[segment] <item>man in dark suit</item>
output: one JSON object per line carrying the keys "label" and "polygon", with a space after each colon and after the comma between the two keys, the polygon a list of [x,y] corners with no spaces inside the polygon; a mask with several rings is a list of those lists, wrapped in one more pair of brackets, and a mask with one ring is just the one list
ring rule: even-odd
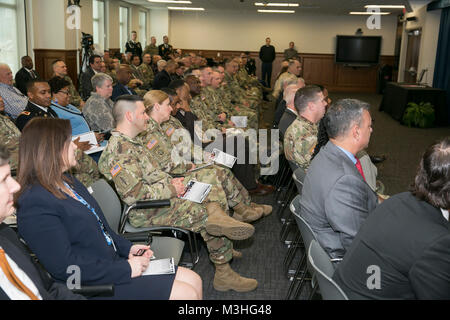
{"label": "man in dark suit", "polygon": [[40,78],[38,73],[34,70],[33,69],[34,65],[32,60],[30,56],[25,56],[21,58],[22,68],[16,73],[15,78],[15,86],[25,95],[27,94],[26,87],[27,82],[31,80],[38,79]]}
{"label": "man in dark suit", "polygon": [[59,118],[55,111],[51,109],[51,90],[49,85],[46,81],[40,80],[33,80],[28,82],[27,87],[27,93],[29,101],[24,111],[17,117],[16,122],[16,126],[22,131],[25,126],[29,121],[35,117],[44,117]]}
{"label": "man in dark suit", "polygon": [[448,137],[428,148],[425,152],[417,173],[412,191],[398,194],[385,201],[372,212],[358,233],[333,277],[350,299],[445,299],[450,300],[450,226],[449,219],[450,199],[448,191],[450,186],[450,138]]}
{"label": "man in dark suit", "polygon": [[[20,185],[11,177],[8,162],[8,154],[7,150],[4,146],[0,146],[0,300],[25,300],[34,299],[45,300],[62,299],[67,300],[84,299],[84,297],[74,294],[63,284],[54,282],[31,258],[25,247],[11,228],[3,222],[7,218],[14,212],[13,203],[13,195],[20,189]],[[19,279],[14,282],[14,278]]]}
{"label": "man in dark suit", "polygon": [[[153,85],[153,89],[158,90],[169,86],[169,85],[172,80],[171,75],[174,74],[176,69],[178,65],[177,64],[174,60],[169,60],[163,69],[158,73],[156,75],[154,79]],[[163,66],[162,60],[158,62],[158,67],[159,67],[161,63]]]}
{"label": "man in dark suit", "polygon": [[173,47],[169,44],[169,40],[168,36],[164,36],[163,39],[163,44],[162,44],[158,46],[159,56],[161,56],[161,58],[165,60],[169,60],[170,58],[170,56],[173,52]]}
{"label": "man in dark suit", "polygon": [[332,105],[325,116],[325,123],[330,140],[327,144],[311,162],[306,175],[302,192],[301,203],[301,215],[310,225],[316,236],[319,243],[332,258],[342,258],[352,242],[354,237],[369,214],[376,206],[378,202],[378,196],[365,181],[361,165],[355,155],[360,151],[367,148],[372,130],[368,104],[355,99],[342,99]]}
{"label": "man in dark suit", "polygon": [[93,55],[89,57],[89,66],[86,70],[86,71],[81,74],[80,81],[80,86],[79,91],[82,99],[85,101],[89,98],[94,88],[92,87],[91,78],[97,73],[101,72],[102,62],[102,58],[98,55]]}
{"label": "man in dark suit", "polygon": [[116,85],[113,86],[113,90],[111,98],[111,100],[116,101],[119,96],[123,95],[137,95],[137,93],[131,88],[128,85],[130,82],[132,76],[131,69],[128,65],[121,65],[117,73],[117,81]]}

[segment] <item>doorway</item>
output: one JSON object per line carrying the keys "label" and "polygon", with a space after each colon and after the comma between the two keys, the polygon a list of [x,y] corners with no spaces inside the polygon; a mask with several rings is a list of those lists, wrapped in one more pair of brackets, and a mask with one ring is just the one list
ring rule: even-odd
{"label": "doorway", "polygon": [[417,77],[417,72],[419,56],[421,37],[421,29],[417,29],[413,30],[409,30],[407,34],[408,38],[407,39],[407,49],[405,65],[404,76],[404,81],[408,83],[416,83]]}

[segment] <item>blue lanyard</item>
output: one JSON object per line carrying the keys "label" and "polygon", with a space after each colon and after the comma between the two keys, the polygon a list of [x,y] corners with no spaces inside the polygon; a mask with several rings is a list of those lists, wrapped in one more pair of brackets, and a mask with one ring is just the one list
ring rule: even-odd
{"label": "blue lanyard", "polygon": [[79,202],[86,206],[93,214],[96,218],[102,232],[108,245],[113,247],[116,252],[117,250],[114,243],[114,242],[112,238],[107,231],[103,223],[97,214],[94,208],[89,205],[91,204],[88,203],[66,183],[64,181],[65,186],[70,190],[71,190]]}

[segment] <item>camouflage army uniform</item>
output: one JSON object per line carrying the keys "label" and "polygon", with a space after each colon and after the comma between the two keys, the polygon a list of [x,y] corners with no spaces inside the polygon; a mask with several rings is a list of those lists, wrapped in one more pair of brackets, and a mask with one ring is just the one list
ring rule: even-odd
{"label": "camouflage army uniform", "polygon": [[[211,184],[219,189],[220,198],[215,194],[211,192],[208,196],[209,200],[221,203],[224,208],[233,207],[242,202],[249,206],[251,201],[247,191],[235,177],[231,170],[214,165],[192,172],[188,172],[192,167],[192,163],[184,161],[175,164],[171,159],[173,146],[169,138],[170,131],[164,131],[158,123],[150,118],[147,130],[138,136],[136,140],[140,141],[150,151],[153,161],[156,165],[158,170],[161,170],[172,175],[177,174],[182,174],[185,178],[185,184],[190,180],[194,179],[198,181]],[[221,196],[225,193],[227,202],[223,203]],[[199,164],[200,167],[205,164]]]}
{"label": "camouflage army uniform", "polygon": [[143,55],[147,54],[148,52],[151,56],[155,55],[159,55],[159,50],[157,46],[155,45],[149,44],[151,45],[147,45],[144,50]]}
{"label": "camouflage army uniform", "polygon": [[89,155],[87,155],[79,149],[77,149],[76,152],[77,166],[71,169],[71,173],[87,188],[92,185],[95,181],[99,180],[101,177],[97,164]]}
{"label": "camouflage army uniform", "polygon": [[89,125],[92,131],[109,131],[115,127],[112,111],[114,104],[110,98],[106,100],[98,94],[94,92],[92,92],[83,109],[83,113],[85,118]]}
{"label": "camouflage army uniform", "polygon": [[309,166],[317,141],[318,126],[302,117],[300,115],[289,127],[286,132],[284,138],[284,150],[287,161],[288,160],[296,162],[299,166],[306,170]]}
{"label": "camouflage army uniform", "polygon": [[20,130],[16,126],[7,116],[0,115],[0,143],[6,147],[10,154],[9,164],[12,170],[17,170],[18,166],[19,141],[21,134]]}
{"label": "camouflage army uniform", "polygon": [[259,126],[258,115],[256,110],[250,108],[243,105],[238,105],[239,111],[236,110],[232,102],[232,97],[230,93],[223,85],[216,90],[223,105],[226,113],[230,116],[246,116],[248,120],[248,127],[258,130]]}
{"label": "camouflage army uniform", "polygon": [[246,91],[240,86],[235,76],[230,75],[229,73],[225,72],[225,75],[224,80],[226,83],[225,87],[235,98],[241,104],[249,103],[249,107],[255,110],[257,110],[259,102],[259,98],[248,95]]}
{"label": "camouflage army uniform", "polygon": [[260,101],[263,97],[262,92],[262,88],[259,82],[248,75],[248,73],[245,67],[241,67],[236,74],[236,78],[239,84],[242,88],[246,89],[248,94],[253,97],[258,98]]}
{"label": "camouflage army uniform", "polygon": [[208,130],[209,129],[217,129],[217,125],[218,123],[212,117],[211,113],[206,110],[208,110],[208,106],[206,102],[206,98],[203,94],[199,94],[191,100],[190,104],[190,108],[192,112],[196,115],[200,122],[201,120],[202,122],[202,127],[204,131]]}
{"label": "camouflage army uniform", "polygon": [[138,70],[142,73],[143,77],[144,86],[142,86],[148,90],[149,90],[153,84],[154,78],[154,74],[153,70],[150,65],[145,64],[147,63],[142,63],[138,68]]}
{"label": "camouflage army uniform", "polygon": [[80,108],[80,104],[82,100],[81,96],[80,95],[76,89],[71,78],[69,76],[65,76],[64,79],[70,83],[69,87],[70,97],[70,103],[78,108]]}
{"label": "camouflage army uniform", "polygon": [[103,152],[99,162],[99,170],[108,180],[112,180],[121,199],[129,205],[139,200],[160,199],[170,199],[171,204],[170,208],[162,208],[147,210],[143,209],[130,211],[129,220],[134,227],[145,227],[153,225],[167,225],[185,228],[201,234],[207,244],[211,261],[216,264],[227,263],[232,257],[232,243],[228,238],[211,236],[205,231],[205,224],[208,218],[205,203],[211,201],[211,197],[218,193],[218,188],[213,187],[202,205],[177,198],[176,188],[171,184],[172,178],[169,174],[158,169],[159,164],[154,162],[152,155],[148,148],[135,139],[130,138],[114,130],[107,147]]}
{"label": "camouflage army uniform", "polygon": [[143,83],[144,84],[140,86],[133,89],[139,96],[143,97],[148,91],[150,87],[145,85],[145,80],[144,76],[142,72],[139,68],[132,64],[131,63],[130,68],[132,76],[131,78],[141,80]]}

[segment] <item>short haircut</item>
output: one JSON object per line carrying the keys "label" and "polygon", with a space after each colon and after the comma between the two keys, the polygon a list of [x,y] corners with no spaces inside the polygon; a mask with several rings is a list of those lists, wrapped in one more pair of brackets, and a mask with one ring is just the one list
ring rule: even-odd
{"label": "short haircut", "polygon": [[419,199],[427,202],[437,208],[441,208],[445,210],[450,210],[450,137],[446,137],[441,140],[428,147],[422,157],[412,190],[412,193]]}
{"label": "short haircut", "polygon": [[355,123],[361,125],[363,113],[363,109],[369,111],[370,105],[362,101],[355,99],[341,99],[332,104],[325,115],[324,120],[325,126],[328,134],[330,138],[335,138],[340,137],[345,135],[348,131]]}
{"label": "short haircut", "polygon": [[131,57],[130,61],[133,61],[134,58],[137,57],[140,59],[142,58],[137,54],[133,54]]}
{"label": "short haircut", "polygon": [[100,58],[101,60],[101,56],[97,55],[91,55],[89,58],[89,62],[90,66],[92,64],[94,64],[96,58]]}
{"label": "short haircut", "polygon": [[104,73],[96,73],[91,79],[91,83],[94,90],[95,92],[97,87],[102,87],[104,84],[106,80],[111,80],[109,81],[113,82],[113,79],[108,75]]}
{"label": "short haircut", "polygon": [[140,101],[144,101],[143,100],[140,96],[136,95],[123,95],[118,97],[114,105],[112,113],[116,124],[121,123],[124,118],[126,112],[130,111],[134,111],[136,108],[136,102]]}
{"label": "short haircut", "polygon": [[51,89],[51,93],[53,94],[57,93],[62,89],[70,86],[70,83],[66,80],[62,78],[55,76],[48,81],[49,84]]}
{"label": "short haircut", "polygon": [[0,145],[0,166],[4,166],[4,165],[8,164],[8,159],[9,161],[10,154],[8,150],[5,145]]}
{"label": "short haircut", "polygon": [[65,64],[65,61],[61,59],[57,59],[53,61],[52,64],[52,68],[59,62],[64,62]]}
{"label": "short haircut", "polygon": [[26,82],[26,88],[27,92],[28,92],[32,91],[35,85],[35,84],[40,83],[47,83],[48,85],[48,82],[44,80],[40,79],[33,79]]}
{"label": "short haircut", "polygon": [[[301,114],[306,108],[309,102],[314,102],[317,98],[317,94],[321,92],[320,88],[316,86],[312,85],[309,85],[302,88],[298,89],[295,95],[294,102],[295,107],[299,115],[300,114]],[[297,81],[293,82],[296,83]]]}
{"label": "short haircut", "polygon": [[157,63],[158,68],[159,67],[164,64],[165,64],[166,67],[167,65],[167,61],[165,60],[161,60],[163,59],[159,60]]}
{"label": "short haircut", "polygon": [[184,86],[185,85],[185,81],[181,79],[178,79],[171,81],[168,87],[169,88],[171,89],[176,90]]}

